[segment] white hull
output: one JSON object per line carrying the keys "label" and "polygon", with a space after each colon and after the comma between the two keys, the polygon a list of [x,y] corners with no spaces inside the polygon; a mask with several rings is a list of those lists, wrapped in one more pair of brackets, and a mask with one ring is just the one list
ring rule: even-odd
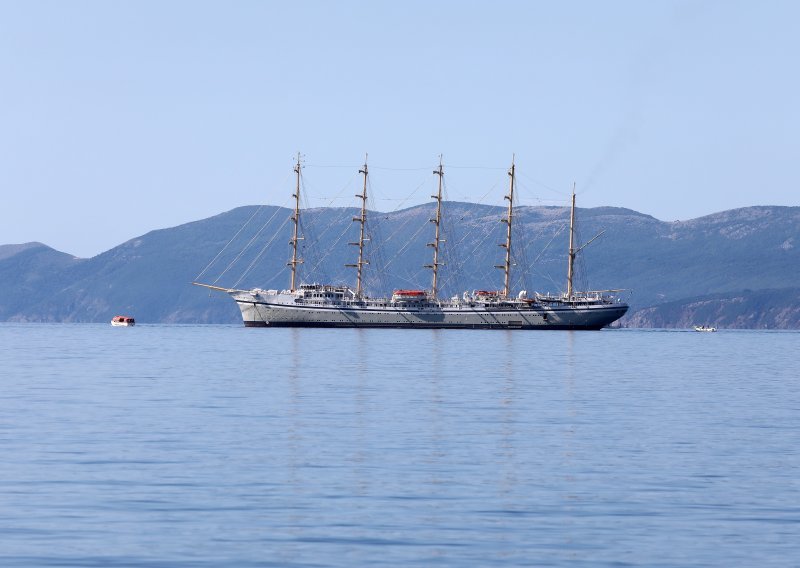
{"label": "white hull", "polygon": [[298,296],[289,292],[273,293],[237,290],[229,292],[240,308],[245,326],[251,327],[373,327],[406,328],[523,329],[600,329],[621,318],[629,307],[623,303],[601,302],[564,302],[558,303],[508,302],[503,306],[464,302],[430,302],[415,306],[396,305],[391,302],[376,301],[348,304],[298,302]]}

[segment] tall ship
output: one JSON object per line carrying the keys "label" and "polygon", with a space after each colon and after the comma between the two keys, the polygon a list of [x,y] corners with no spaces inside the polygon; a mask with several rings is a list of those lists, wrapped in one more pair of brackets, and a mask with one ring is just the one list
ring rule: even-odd
{"label": "tall ship", "polygon": [[525,290],[514,292],[511,288],[515,180],[514,160],[508,171],[509,181],[506,214],[501,220],[505,225],[505,241],[499,245],[504,249],[504,262],[494,267],[503,270],[503,288],[499,290],[474,290],[448,298],[441,297],[439,286],[442,242],[442,193],[443,166],[441,160],[434,173],[438,178],[438,192],[431,197],[436,200],[436,212],[433,220],[433,240],[426,245],[432,249],[432,262],[423,266],[432,272],[430,289],[395,289],[389,297],[370,297],[364,290],[364,268],[370,263],[365,257],[367,211],[367,161],[359,172],[363,177],[363,189],[356,197],[361,200],[360,214],[352,218],[359,226],[359,240],[350,244],[358,247],[357,261],[347,266],[355,269],[355,286],[299,282],[298,266],[304,262],[299,256],[298,243],[304,239],[300,233],[301,160],[299,153],[294,169],[296,184],[293,200],[291,250],[289,287],[283,290],[254,288],[249,290],[223,287],[200,282],[194,284],[229,294],[239,307],[245,327],[402,328],[467,329],[599,330],[620,319],[629,307],[620,297],[621,290],[577,291],[573,289],[574,262],[577,254],[589,243],[577,248],[574,242],[575,226],[575,189],[573,185],[571,204],[566,289],[562,294],[533,294],[530,298]]}

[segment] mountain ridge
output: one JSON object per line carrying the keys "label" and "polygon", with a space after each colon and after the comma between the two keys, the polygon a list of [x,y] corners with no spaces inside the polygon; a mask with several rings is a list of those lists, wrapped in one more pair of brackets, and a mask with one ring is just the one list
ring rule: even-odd
{"label": "mountain ridge", "polygon": [[[142,322],[223,323],[238,321],[238,309],[224,294],[212,294],[189,285],[226,245],[203,279],[224,287],[283,287],[288,280],[286,264],[290,209],[267,205],[239,207],[207,218],[147,232],[88,259],[80,259],[40,243],[0,245],[0,321],[107,321],[117,313],[131,313]],[[664,221],[623,207],[577,208],[579,244],[605,229],[603,238],[589,247],[579,263],[587,288],[631,288],[631,311],[622,324],[666,327],[686,324],[692,298],[735,296],[745,290],[792,290],[797,284],[796,266],[800,266],[800,207],[758,206],[724,211],[685,221]],[[460,244],[447,254],[444,280],[447,295],[470,289],[497,286],[501,274],[491,267],[497,264],[503,208],[460,202],[445,202],[446,222],[443,227],[449,243]],[[549,206],[517,207],[514,225],[517,245],[514,289],[550,292],[562,290],[566,273],[566,242],[569,208]],[[372,269],[386,263],[385,276],[397,287],[427,287],[429,273],[422,268],[427,259],[432,204],[422,204],[387,213],[371,212],[374,243],[370,255]],[[308,280],[351,284],[353,270],[342,267],[353,257],[353,207],[307,209],[304,213],[303,272]],[[769,312],[781,296],[767,292],[748,304]],[[757,325],[777,328],[800,327],[794,319],[776,316],[771,320],[758,320]],[[391,290],[375,273],[366,282],[375,292]],[[746,320],[728,319],[720,312],[717,320],[701,323],[746,326]],[[253,243],[235,264],[228,266],[248,241]],[[526,260],[535,262],[531,271],[522,270]]]}

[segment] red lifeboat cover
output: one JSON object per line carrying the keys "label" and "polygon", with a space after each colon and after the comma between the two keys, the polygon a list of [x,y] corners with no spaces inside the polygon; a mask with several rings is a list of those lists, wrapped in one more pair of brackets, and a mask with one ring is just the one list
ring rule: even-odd
{"label": "red lifeboat cover", "polygon": [[404,296],[410,296],[417,297],[425,295],[425,291],[421,290],[396,290],[392,293],[395,295]]}

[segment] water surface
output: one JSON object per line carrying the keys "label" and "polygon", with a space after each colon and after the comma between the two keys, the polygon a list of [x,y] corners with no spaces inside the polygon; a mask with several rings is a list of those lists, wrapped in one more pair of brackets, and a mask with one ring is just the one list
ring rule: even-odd
{"label": "water surface", "polygon": [[618,330],[595,332],[525,331],[247,329],[237,326],[148,326],[0,324],[0,450],[0,565],[7,566],[436,566],[794,566],[800,556],[800,365],[797,361],[800,333],[738,332],[701,333]]}

